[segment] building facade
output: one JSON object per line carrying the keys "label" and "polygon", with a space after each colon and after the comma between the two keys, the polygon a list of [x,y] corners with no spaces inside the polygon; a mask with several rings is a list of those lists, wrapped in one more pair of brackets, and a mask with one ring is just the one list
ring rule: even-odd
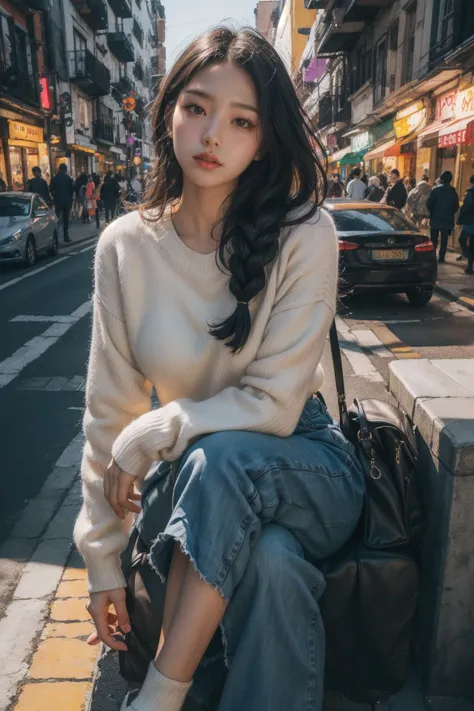
{"label": "building facade", "polygon": [[278,0],[259,0],[254,11],[255,15],[256,29],[271,43],[273,44],[275,23],[275,13],[279,4]]}
{"label": "building facade", "polygon": [[27,3],[22,0],[0,0],[0,135],[1,139],[0,172],[8,188],[21,191],[34,165],[40,165],[47,178],[56,171],[60,163],[65,162],[72,176],[94,172],[103,175],[109,170],[131,173],[148,168],[152,154],[151,125],[147,109],[151,101],[153,86],[152,73],[158,50],[164,51],[164,38],[159,40],[159,16],[163,9],[159,0],[34,0]]}
{"label": "building facade", "polygon": [[321,11],[314,26],[314,43],[305,51],[314,58],[327,60],[327,71],[311,83],[305,105],[315,125],[321,133],[328,151],[331,171],[346,174],[356,165],[370,175],[398,168],[402,176],[419,179],[426,173],[433,183],[443,170],[452,170],[454,183],[462,198],[474,168],[474,10],[471,0],[375,0],[370,3],[359,0],[308,0],[307,4]]}
{"label": "building facade", "polygon": [[298,70],[303,53],[307,44],[311,29],[316,17],[316,10],[310,7],[309,0],[279,0],[273,14],[274,27],[273,42],[275,48],[282,58],[289,72],[293,77]]}

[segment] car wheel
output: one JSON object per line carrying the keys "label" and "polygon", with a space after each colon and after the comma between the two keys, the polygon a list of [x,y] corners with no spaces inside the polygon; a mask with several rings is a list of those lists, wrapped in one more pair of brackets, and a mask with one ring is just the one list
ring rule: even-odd
{"label": "car wheel", "polygon": [[410,305],[417,307],[422,306],[428,304],[432,297],[433,293],[433,289],[429,289],[420,291],[416,290],[408,291],[406,294],[409,301]]}
{"label": "car wheel", "polygon": [[53,235],[53,239],[51,248],[48,250],[48,254],[54,256],[58,254],[59,248],[58,235],[56,230],[55,230]]}
{"label": "car wheel", "polygon": [[36,262],[36,246],[34,238],[31,234],[28,238],[26,245],[24,262],[28,266],[33,266]]}

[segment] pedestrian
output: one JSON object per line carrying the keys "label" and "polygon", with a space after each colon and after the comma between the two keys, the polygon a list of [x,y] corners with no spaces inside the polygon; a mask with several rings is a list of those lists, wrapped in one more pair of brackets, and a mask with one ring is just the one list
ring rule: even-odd
{"label": "pedestrian", "polygon": [[[193,40],[164,78],[154,108],[154,164],[145,203],[112,223],[101,236],[96,251],[93,329],[84,420],[86,443],[81,470],[85,499],[74,529],[74,541],[87,562],[90,597],[87,607],[97,627],[88,644],[104,641],[111,649],[127,649],[115,636],[118,623],[125,634],[131,630],[119,553],[125,547],[133,512],[139,512],[133,485],[142,482],[154,460],[157,464],[146,480],[143,503],[149,493],[160,505],[143,512],[136,525],[152,546],[149,561],[166,585],[162,642],[130,711],[180,711],[190,688],[206,709],[220,679],[214,663],[231,665],[223,693],[227,710],[323,709],[324,632],[317,602],[324,589],[324,576],[310,560],[323,560],[343,546],[357,526],[364,498],[363,476],[353,448],[328,413],[319,392],[323,377],[321,360],[336,307],[338,246],[333,220],[320,207],[326,195],[321,146],[301,108],[294,86],[277,51],[255,30],[218,27]],[[152,387],[158,392],[161,408],[149,410]],[[212,660],[202,659],[213,638],[218,646]]]}
{"label": "pedestrian", "polygon": [[474,174],[470,179],[470,186],[467,190],[463,200],[463,203],[460,209],[457,223],[462,226],[462,231],[459,240],[463,252],[467,255],[468,263],[465,273],[470,274],[474,274],[473,268],[474,262]]}
{"label": "pedestrian", "polygon": [[366,187],[365,183],[361,179],[361,170],[359,167],[355,167],[352,172],[353,177],[348,184],[347,189],[347,198],[358,201],[363,200],[365,195]]}
{"label": "pedestrian", "polygon": [[[96,217],[97,213],[96,194],[96,187],[92,175],[89,175],[87,184],[85,190],[85,208],[87,212],[87,220],[90,224],[92,217]],[[97,224],[97,218],[96,220],[96,226]]]}
{"label": "pedestrian", "polygon": [[448,238],[454,227],[454,221],[455,215],[459,208],[459,200],[458,195],[455,189],[451,184],[453,177],[451,171],[445,171],[440,175],[439,184],[434,186],[427,200],[427,206],[430,216],[430,236],[436,251],[438,244],[439,235],[441,235],[441,242],[439,252],[439,263],[444,263],[447,249]]}
{"label": "pedestrian", "polygon": [[384,194],[388,187],[388,181],[387,176],[386,174],[382,172],[377,176],[380,182],[382,189],[383,187],[384,192]]}
{"label": "pedestrian", "polygon": [[365,199],[371,201],[376,202],[380,202],[384,195],[384,191],[380,184],[380,180],[375,176],[371,176],[368,181],[368,186],[365,195]]}
{"label": "pedestrian", "polygon": [[69,242],[69,214],[72,206],[74,190],[74,184],[72,179],[67,173],[67,164],[61,163],[58,171],[51,181],[50,186],[50,192],[53,198],[56,214],[58,218],[62,217],[64,234],[64,242]]}
{"label": "pedestrian", "polygon": [[407,192],[403,180],[400,179],[400,174],[398,169],[392,169],[390,173],[390,184],[386,191],[384,198],[384,202],[401,210],[402,210],[406,203],[407,199]]}
{"label": "pedestrian", "polygon": [[117,208],[118,201],[120,197],[121,191],[119,183],[112,171],[108,171],[104,179],[104,182],[101,187],[100,196],[104,204],[106,225],[109,225],[110,220],[114,220]]}
{"label": "pedestrian", "polygon": [[429,213],[427,203],[432,187],[429,183],[429,176],[424,174],[419,182],[409,193],[407,199],[407,206],[410,212],[412,218],[416,225],[420,228],[425,220],[429,217]]}
{"label": "pedestrian", "polygon": [[42,176],[42,172],[40,167],[37,166],[32,168],[32,172],[34,177],[29,179],[27,183],[27,192],[35,193],[39,195],[48,205],[51,203],[51,197],[47,182]]}
{"label": "pedestrian", "polygon": [[334,174],[332,179],[329,183],[328,188],[328,198],[342,198],[344,195],[344,188],[342,184],[340,174]]}

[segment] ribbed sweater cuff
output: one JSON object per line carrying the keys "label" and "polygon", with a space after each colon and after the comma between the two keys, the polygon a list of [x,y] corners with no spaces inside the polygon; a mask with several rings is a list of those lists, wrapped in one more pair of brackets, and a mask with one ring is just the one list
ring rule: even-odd
{"label": "ribbed sweater cuff", "polygon": [[120,557],[114,554],[114,555],[106,558],[86,557],[86,563],[88,578],[88,589],[89,593],[99,592],[119,588],[123,588],[126,586],[124,576],[121,568]]}

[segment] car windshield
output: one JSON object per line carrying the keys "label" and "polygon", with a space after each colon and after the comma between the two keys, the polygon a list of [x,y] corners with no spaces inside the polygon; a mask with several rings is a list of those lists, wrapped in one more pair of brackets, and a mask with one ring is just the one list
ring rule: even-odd
{"label": "car windshield", "polygon": [[341,232],[406,231],[417,231],[416,226],[406,219],[400,212],[393,210],[381,208],[366,209],[368,210],[361,209],[333,210],[331,213],[336,225],[337,232]]}
{"label": "car windshield", "polygon": [[30,198],[24,198],[8,196],[0,196],[0,217],[26,217],[29,215],[30,205]]}

